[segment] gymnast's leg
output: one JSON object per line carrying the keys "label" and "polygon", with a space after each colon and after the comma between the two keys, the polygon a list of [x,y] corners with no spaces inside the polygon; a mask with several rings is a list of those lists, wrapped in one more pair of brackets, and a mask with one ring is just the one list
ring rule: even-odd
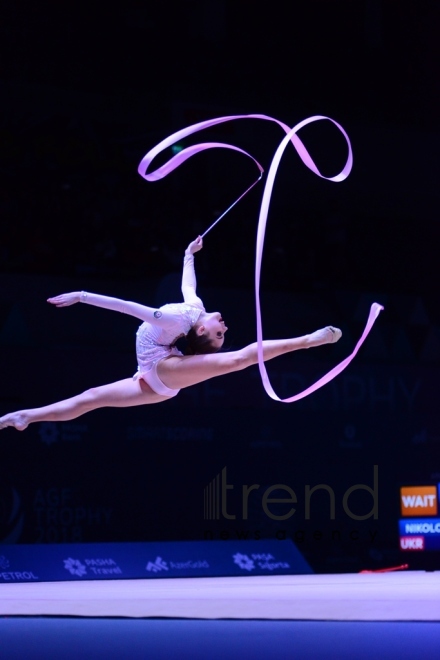
{"label": "gymnast's leg", "polygon": [[[258,362],[257,343],[253,343],[237,351],[178,357],[173,356],[159,362],[157,366],[157,372],[159,377],[166,386],[172,389],[181,389],[202,382],[211,378],[242,370]],[[263,340],[263,346],[264,362],[293,351],[315,347],[329,343],[334,343],[339,340],[342,334],[338,328],[328,326],[309,335],[297,338],[278,340]]]}
{"label": "gymnast's leg", "polygon": [[0,429],[12,426],[19,430],[24,430],[30,423],[48,421],[55,422],[72,420],[90,411],[104,407],[126,407],[157,403],[168,398],[154,392],[148,384],[142,379],[136,380],[129,378],[114,383],[90,389],[74,397],[43,407],[10,413],[0,418]]}

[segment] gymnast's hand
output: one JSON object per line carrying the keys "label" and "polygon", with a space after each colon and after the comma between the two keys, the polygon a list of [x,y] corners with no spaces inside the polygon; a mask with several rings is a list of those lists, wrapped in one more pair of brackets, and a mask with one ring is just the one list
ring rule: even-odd
{"label": "gymnast's hand", "polygon": [[58,307],[63,307],[72,305],[80,302],[81,294],[80,292],[74,292],[70,293],[62,294],[61,295],[47,299],[47,302],[54,305]]}
{"label": "gymnast's hand", "polygon": [[203,248],[203,240],[199,235],[196,240],[195,240],[190,243],[185,251],[186,256],[187,254],[193,254],[197,252]]}

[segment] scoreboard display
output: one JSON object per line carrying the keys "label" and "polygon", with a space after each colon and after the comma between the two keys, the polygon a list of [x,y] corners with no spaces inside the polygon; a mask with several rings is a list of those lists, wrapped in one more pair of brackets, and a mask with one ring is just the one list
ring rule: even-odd
{"label": "scoreboard display", "polygon": [[400,509],[401,517],[399,521],[399,534],[400,550],[407,551],[440,550],[440,520],[438,508],[439,504],[440,484],[432,485],[401,487],[400,492]]}

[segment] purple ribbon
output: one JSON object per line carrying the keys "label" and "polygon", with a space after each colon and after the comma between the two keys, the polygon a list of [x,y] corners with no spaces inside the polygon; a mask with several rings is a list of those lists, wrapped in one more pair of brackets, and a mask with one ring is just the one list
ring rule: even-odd
{"label": "purple ribbon", "polygon": [[[340,124],[330,118],[323,116],[315,116],[307,118],[292,128],[282,122],[265,115],[253,114],[222,117],[198,123],[176,132],[158,144],[145,155],[138,167],[139,174],[148,181],[155,181],[163,178],[196,153],[212,148],[225,148],[233,150],[252,158],[262,174],[263,168],[253,156],[239,148],[228,144],[211,142],[198,144],[185,148],[160,167],[147,174],[147,170],[151,162],[160,152],[190,135],[204,129],[229,121],[240,119],[260,119],[275,122],[285,131],[286,135],[278,147],[273,159],[268,173],[259,215],[256,250],[255,287],[257,330],[258,361],[260,373],[265,390],[272,399],[286,403],[294,402],[307,396],[329,382],[345,369],[355,356],[364,342],[383,306],[377,303],[373,303],[363,332],[352,353],[340,363],[307,389],[289,398],[281,399],[276,395],[269,380],[263,358],[263,340],[260,298],[259,294],[263,249],[267,219],[275,177],[285,148],[291,143],[306,166],[318,176],[329,181],[338,182],[345,180],[351,171],[353,163],[351,144],[347,134]],[[319,171],[297,133],[300,129],[308,124],[320,120],[330,120],[340,131],[346,140],[348,151],[346,163],[340,173],[333,177],[325,177]]]}

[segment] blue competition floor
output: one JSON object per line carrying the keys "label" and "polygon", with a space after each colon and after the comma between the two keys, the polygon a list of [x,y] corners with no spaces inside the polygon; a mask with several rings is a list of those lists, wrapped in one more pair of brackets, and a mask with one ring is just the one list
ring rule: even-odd
{"label": "blue competition floor", "polygon": [[364,660],[378,658],[438,660],[440,656],[440,623],[373,622],[256,621],[141,619],[109,619],[2,617],[0,621],[0,656],[2,660],[102,659],[125,658],[129,659],[146,658],[150,659],[207,660],[245,658],[259,659],[286,658],[313,658]]}

